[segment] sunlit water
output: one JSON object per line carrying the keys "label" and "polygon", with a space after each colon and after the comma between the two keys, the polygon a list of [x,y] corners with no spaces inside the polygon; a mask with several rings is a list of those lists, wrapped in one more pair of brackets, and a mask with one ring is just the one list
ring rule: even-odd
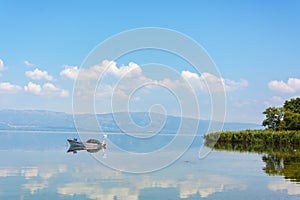
{"label": "sunlit water", "polygon": [[[85,151],[80,151],[75,154],[66,152],[68,148],[67,138],[79,137],[74,133],[40,132],[0,132],[0,159],[0,199],[8,200],[13,199],[52,199],[102,199],[106,200],[123,199],[135,200],[156,199],[283,199],[300,199],[300,186],[299,182],[277,175],[270,176],[263,170],[267,165],[262,159],[262,155],[246,153],[226,152],[212,152],[203,159],[198,159],[198,152],[202,142],[201,137],[196,138],[195,142],[189,150],[178,160],[170,166],[158,171],[142,174],[130,174],[111,169],[103,165],[89,153]],[[114,154],[113,149],[109,147],[113,143],[128,146],[128,151],[134,151],[134,147],[146,153],[152,145],[147,146],[137,144],[120,135],[108,135],[109,140],[105,155],[107,159]],[[169,141],[171,136],[162,136],[153,147],[160,147],[160,141]],[[101,138],[101,135],[94,134],[87,137],[94,138]],[[102,156],[103,152],[94,153]]]}

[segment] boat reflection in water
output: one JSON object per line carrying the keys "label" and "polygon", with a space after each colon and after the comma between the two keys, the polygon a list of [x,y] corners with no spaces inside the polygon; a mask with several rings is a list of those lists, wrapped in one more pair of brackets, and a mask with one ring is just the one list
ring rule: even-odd
{"label": "boat reflection in water", "polygon": [[67,140],[69,143],[69,150],[68,148],[67,153],[72,152],[75,154],[79,151],[85,150],[90,153],[95,153],[101,150],[102,149],[104,154],[106,148],[105,137],[102,138],[104,138],[102,144],[99,140],[95,139],[90,139],[85,142],[83,142],[77,141],[77,138],[71,139],[67,139]]}

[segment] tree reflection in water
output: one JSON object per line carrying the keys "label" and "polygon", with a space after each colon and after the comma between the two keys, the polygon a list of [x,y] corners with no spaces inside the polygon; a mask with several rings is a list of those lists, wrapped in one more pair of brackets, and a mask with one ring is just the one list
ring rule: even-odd
{"label": "tree reflection in water", "polygon": [[242,143],[244,144],[238,143],[216,143],[213,147],[207,142],[205,145],[218,151],[226,151],[247,152],[254,153],[263,154],[262,159],[265,164],[263,171],[267,174],[271,176],[276,175],[283,176],[284,178],[296,183],[300,184],[300,146],[286,146],[264,145],[259,145],[255,144],[255,145],[248,144]]}
{"label": "tree reflection in water", "polygon": [[265,162],[266,166],[262,169],[269,175],[279,175],[283,176],[293,182],[300,183],[300,155],[296,153],[292,154],[286,154],[282,155],[279,153],[275,154],[268,154],[263,156],[262,159]]}

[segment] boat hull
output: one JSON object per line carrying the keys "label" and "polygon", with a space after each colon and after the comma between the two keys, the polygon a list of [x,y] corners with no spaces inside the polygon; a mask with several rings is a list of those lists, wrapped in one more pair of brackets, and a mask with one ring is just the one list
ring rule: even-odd
{"label": "boat hull", "polygon": [[[103,148],[104,149],[106,149],[106,144],[103,144],[97,140],[89,140],[86,142],[81,142],[71,139],[66,140],[69,142],[70,146],[67,152],[75,152],[83,150],[87,150],[89,152],[96,152]],[[92,142],[87,142],[90,141]]]}

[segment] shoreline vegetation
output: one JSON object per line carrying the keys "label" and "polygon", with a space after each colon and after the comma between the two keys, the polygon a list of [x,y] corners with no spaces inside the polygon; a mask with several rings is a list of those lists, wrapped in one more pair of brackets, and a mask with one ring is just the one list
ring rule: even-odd
{"label": "shoreline vegetation", "polygon": [[227,131],[217,132],[211,133],[204,135],[205,143],[206,146],[217,150],[221,150],[245,152],[265,153],[280,152],[299,152],[300,155],[300,131],[293,130],[281,131],[275,131],[267,129],[265,130],[254,130],[232,131]]}
{"label": "shoreline vegetation", "polygon": [[265,116],[265,118],[261,124],[267,128],[264,130],[250,130],[217,132],[204,135],[205,143],[206,146],[216,149],[232,150],[254,152],[260,153],[267,152],[274,152],[299,151],[300,147],[300,98],[292,98],[291,100],[287,100],[282,107],[270,107],[266,109],[263,113]]}
{"label": "shoreline vegetation", "polygon": [[300,98],[296,98],[285,102],[283,106],[278,108],[274,107],[269,107],[262,113],[266,115],[262,125],[268,127],[264,130],[253,130],[231,131],[225,131],[210,133],[204,135],[205,142],[204,145],[218,151],[230,151],[245,152],[263,154],[262,160],[265,164],[263,171],[269,175],[280,175],[293,182],[300,184]]}

